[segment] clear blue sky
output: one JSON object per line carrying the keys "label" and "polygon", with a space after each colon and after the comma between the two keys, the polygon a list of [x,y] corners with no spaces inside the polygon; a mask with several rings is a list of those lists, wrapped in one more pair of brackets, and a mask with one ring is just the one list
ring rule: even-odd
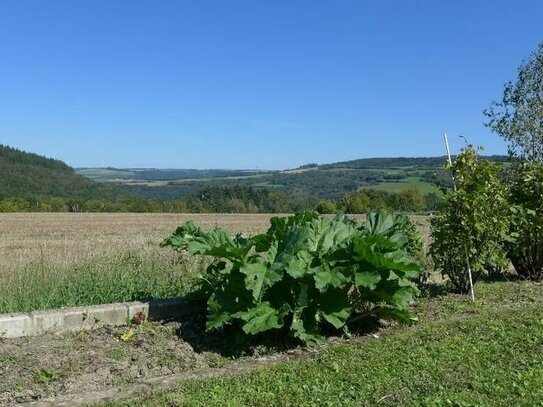
{"label": "clear blue sky", "polygon": [[434,0],[272,1],[225,1],[1,0],[0,5],[0,143],[61,159],[73,166],[212,168],[288,168],[311,162],[323,163],[373,156],[426,156],[443,154],[442,131],[450,132],[454,151],[463,144],[457,135],[463,132],[473,144],[484,144],[487,153],[505,153],[505,145],[484,127],[482,111],[494,99],[499,98],[505,81],[515,78],[517,66],[543,39],[543,0],[438,1]]}

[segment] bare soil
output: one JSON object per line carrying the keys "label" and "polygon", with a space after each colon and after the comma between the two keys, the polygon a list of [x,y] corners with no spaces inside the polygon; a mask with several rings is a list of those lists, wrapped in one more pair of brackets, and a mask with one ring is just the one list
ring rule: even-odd
{"label": "bare soil", "polygon": [[116,393],[129,394],[128,387],[137,388],[138,384],[161,383],[171,384],[168,378],[187,377],[193,372],[195,377],[200,377],[231,372],[229,365],[235,365],[234,370],[246,370],[267,360],[272,361],[308,352],[293,348],[281,354],[284,349],[260,347],[244,347],[234,342],[226,343],[222,337],[205,332],[205,319],[203,315],[197,315],[183,322],[172,321],[163,323],[151,322],[126,327],[114,327],[106,326],[96,330],[65,334],[48,334],[34,337],[13,339],[0,339],[0,407],[19,404],[40,405],[40,401],[51,400],[43,405],[58,405],[63,400],[71,400],[65,405],[75,405],[75,400],[98,401],[101,396]]}

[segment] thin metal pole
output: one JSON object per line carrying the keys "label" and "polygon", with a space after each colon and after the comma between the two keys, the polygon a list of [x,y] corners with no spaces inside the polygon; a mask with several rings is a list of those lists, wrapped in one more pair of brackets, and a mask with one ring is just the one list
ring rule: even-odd
{"label": "thin metal pole", "polygon": [[[467,266],[469,279],[471,298],[473,302],[475,301],[474,290],[472,275],[469,259],[468,254],[467,247],[464,243],[464,247],[465,253]],[[448,158],[449,164],[452,165],[452,160],[449,147],[448,138],[446,133],[444,133],[444,137]],[[456,191],[456,186],[454,178],[454,174],[452,174],[453,186],[454,191]]]}

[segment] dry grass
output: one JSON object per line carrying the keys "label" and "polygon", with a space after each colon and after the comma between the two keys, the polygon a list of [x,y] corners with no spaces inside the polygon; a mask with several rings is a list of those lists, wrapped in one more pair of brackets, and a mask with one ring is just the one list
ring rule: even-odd
{"label": "dry grass", "polygon": [[250,214],[111,214],[47,213],[20,213],[18,214],[0,214],[0,269],[2,274],[14,272],[31,263],[39,263],[65,267],[87,263],[95,258],[111,255],[115,256],[121,253],[143,253],[147,255],[161,255],[164,251],[158,247],[161,240],[182,223],[191,219],[206,230],[216,227],[223,227],[235,233],[253,234],[266,230],[269,224],[270,215]]}
{"label": "dry grass", "polygon": [[25,213],[21,214],[0,214],[0,313],[13,312],[122,301],[127,301],[178,296],[193,290],[196,277],[208,264],[208,259],[188,257],[181,258],[171,250],[159,248],[159,243],[178,226],[191,218],[205,229],[223,227],[236,233],[254,234],[268,229],[270,215],[238,214],[212,215],[189,214],[84,214],[50,213]]}

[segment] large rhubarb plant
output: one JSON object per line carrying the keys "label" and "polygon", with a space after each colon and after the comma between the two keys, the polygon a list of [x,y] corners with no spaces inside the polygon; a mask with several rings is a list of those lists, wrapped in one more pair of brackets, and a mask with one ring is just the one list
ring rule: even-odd
{"label": "large rhubarb plant", "polygon": [[370,214],[367,223],[360,225],[348,218],[341,216],[331,219],[307,211],[290,217],[274,217],[266,233],[247,238],[240,235],[234,236],[219,228],[206,233],[192,222],[188,222],[177,228],[174,233],[163,241],[161,245],[198,255],[212,256],[214,260],[203,277],[208,298],[208,330],[219,329],[227,325],[239,326],[246,334],[257,334],[270,330],[285,329],[305,344],[314,344],[320,341],[322,331],[327,325],[347,332],[349,322],[366,318],[390,318],[407,322],[413,320],[407,309],[418,289],[412,281],[419,274],[419,265],[409,254],[412,241],[403,232],[408,218],[384,212]]}

